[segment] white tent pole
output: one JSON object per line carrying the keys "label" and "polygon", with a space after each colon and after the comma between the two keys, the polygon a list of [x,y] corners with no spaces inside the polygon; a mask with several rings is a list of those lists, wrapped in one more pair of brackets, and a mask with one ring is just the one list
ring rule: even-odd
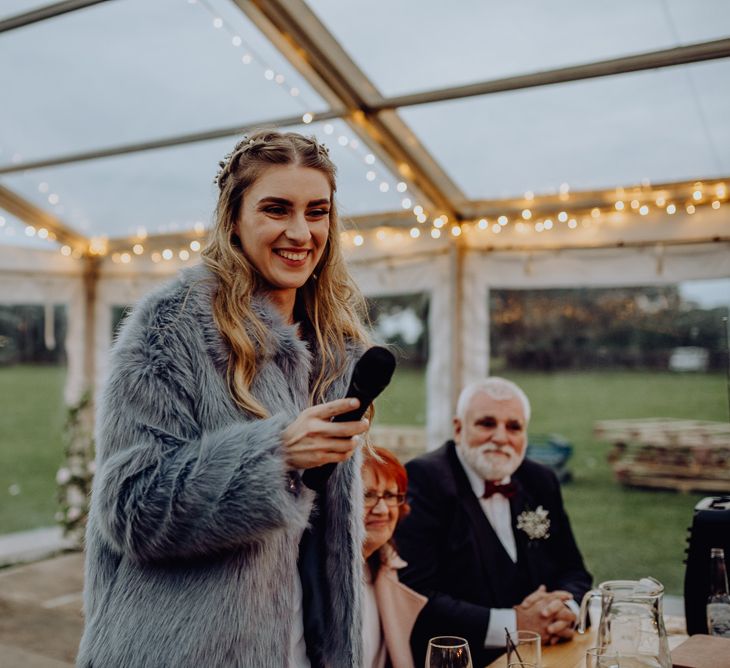
{"label": "white tent pole", "polygon": [[462,277],[462,318],[460,334],[461,373],[459,390],[469,383],[486,377],[489,371],[489,292],[487,283],[480,270],[480,255],[469,252],[464,254]]}
{"label": "white tent pole", "polygon": [[463,307],[463,296],[464,292],[463,279],[463,261],[464,255],[462,246],[455,240],[451,245],[449,255],[450,313],[449,320],[451,324],[450,341],[451,354],[450,361],[450,384],[448,402],[452,415],[455,411],[457,399],[461,388],[462,376],[462,352],[461,348],[464,328]]}
{"label": "white tent pole", "polygon": [[464,251],[456,238],[449,246],[447,280],[437,281],[431,292],[429,312],[429,355],[426,371],[427,393],[427,412],[426,425],[428,450],[435,449],[452,436],[452,419],[462,379],[461,365],[460,336],[463,311],[462,307],[463,295],[462,277]]}
{"label": "white tent pole", "polygon": [[451,405],[451,343],[454,332],[450,306],[451,290],[448,281],[439,281],[434,286],[430,295],[428,322],[429,332],[429,351],[426,372],[426,412],[427,450],[438,448],[446,439],[451,437],[450,421],[452,416]]}
{"label": "white tent pole", "polygon": [[67,310],[67,328],[64,342],[67,360],[67,372],[64,393],[64,398],[67,405],[72,406],[78,404],[84,392],[86,386],[84,369],[85,349],[85,293],[82,280],[78,282],[68,303]]}
{"label": "white tent pole", "polygon": [[95,330],[97,290],[99,274],[99,259],[90,257],[86,257],[83,261],[85,264],[83,277],[84,297],[83,328],[84,351],[83,364],[83,372],[84,390],[90,391],[93,398],[96,361]]}

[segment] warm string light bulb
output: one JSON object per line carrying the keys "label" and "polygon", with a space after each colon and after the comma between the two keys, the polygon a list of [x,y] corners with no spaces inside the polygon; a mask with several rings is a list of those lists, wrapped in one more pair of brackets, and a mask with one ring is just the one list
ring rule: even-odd
{"label": "warm string light bulb", "polygon": [[[696,213],[698,205],[718,210],[727,196],[727,186],[723,183],[702,186],[697,183],[688,198],[678,204],[683,207],[688,215]],[[630,202],[630,208],[642,216],[647,216],[651,210],[650,205],[654,205],[668,215],[675,215],[678,209],[677,203],[668,201],[664,194],[652,195],[642,194],[643,203],[635,197]],[[170,261],[176,258],[185,263],[203,247],[199,240],[192,240],[186,248],[176,250],[169,248],[149,254],[152,262]],[[530,225],[524,223],[533,217],[532,209],[522,209],[518,220],[513,223],[514,230],[521,234],[534,230],[539,233],[555,229],[555,224],[551,218],[541,219]],[[141,241],[148,237],[147,230],[141,226],[136,229],[136,242],[128,251],[112,253],[111,260],[116,263],[128,264],[137,256],[144,255],[146,251]],[[504,214],[497,217],[492,225],[486,217],[467,224],[467,229],[477,229],[498,234],[510,224],[509,216]],[[56,240],[56,235],[45,227],[38,228],[27,224],[23,229],[26,236],[51,241]],[[90,239],[87,252],[91,255],[106,255],[107,240],[102,236]],[[413,205],[409,197],[402,200],[403,208],[412,210],[419,223],[425,223],[429,218],[420,204]],[[448,216],[442,214],[433,219],[430,236],[435,239],[442,237],[442,230],[449,222]],[[563,209],[557,213],[556,219],[572,230],[578,227],[578,221]],[[84,252],[65,243],[58,249],[64,257],[82,258]],[[590,218],[597,219],[604,215],[599,206],[586,211],[591,216],[582,218],[582,227],[588,227],[592,224]],[[455,224],[449,227],[449,234],[453,237],[462,236],[463,226]],[[342,134],[339,144],[355,149],[360,145],[356,140],[346,140]],[[357,248],[365,244],[365,237],[360,233],[350,238]],[[421,229],[412,226],[407,233],[410,238],[417,239],[422,236]],[[205,233],[205,224],[201,221],[196,221],[193,227],[195,233],[201,235]],[[395,191],[402,193],[407,192],[407,183],[399,181],[392,186]],[[51,190],[49,184],[45,181],[38,184],[38,191],[45,195]],[[622,212],[626,207],[623,199],[614,201],[613,208]],[[375,236],[381,242],[388,238],[387,230],[378,230]],[[372,164],[376,161],[373,154],[369,153],[364,156],[364,162]],[[334,134],[334,129],[331,124],[325,124],[324,128],[325,134]],[[378,185],[386,192],[391,186],[382,180]],[[715,197],[705,197],[705,190],[714,191]],[[0,228],[5,227],[6,219],[0,216]],[[395,239],[404,239],[404,234],[397,233]],[[525,193],[525,199],[531,200],[529,193]],[[372,180],[377,180],[377,175],[373,172]]]}

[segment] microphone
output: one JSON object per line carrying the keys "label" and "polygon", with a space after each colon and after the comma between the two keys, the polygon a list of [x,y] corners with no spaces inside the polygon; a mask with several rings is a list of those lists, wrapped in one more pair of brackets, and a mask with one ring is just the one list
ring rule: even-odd
{"label": "microphone", "polygon": [[[392,353],[384,347],[375,346],[368,349],[355,364],[345,398],[358,398],[361,406],[353,410],[333,417],[332,422],[340,422],[360,420],[374,399],[382,393],[389,383],[395,370],[396,360]],[[304,470],[301,481],[308,487],[317,491],[321,491],[335,467],[334,462],[322,466]]]}
{"label": "microphone", "polygon": [[392,353],[384,347],[375,346],[368,349],[362,356],[355,365],[345,398],[356,398],[360,400],[360,406],[356,409],[333,417],[332,422],[338,422],[355,421],[361,419],[374,399],[382,393],[389,383],[395,370],[396,362]]}

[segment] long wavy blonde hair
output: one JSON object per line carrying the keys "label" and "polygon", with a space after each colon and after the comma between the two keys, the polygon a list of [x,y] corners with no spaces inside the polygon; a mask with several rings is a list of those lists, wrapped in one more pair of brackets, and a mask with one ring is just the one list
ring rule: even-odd
{"label": "long wavy blonde hair", "polygon": [[346,269],[341,250],[339,221],[334,200],[336,188],[336,169],[325,148],[314,139],[290,132],[260,131],[239,141],[232,152],[221,163],[216,181],[219,189],[214,225],[207,245],[202,253],[203,261],[217,277],[218,284],[213,303],[213,314],[218,328],[230,347],[227,375],[228,388],[239,407],[255,416],[267,417],[269,413],[251,392],[260,353],[265,358],[272,353],[269,335],[264,324],[252,308],[252,298],[267,289],[266,281],[244,255],[237,230],[243,199],[248,188],[269,168],[276,165],[298,165],[319,170],[326,175],[332,191],[328,237],[322,256],[313,273],[297,292],[297,304],[303,311],[316,339],[322,363],[310,394],[310,403],[322,403],[328,389],[342,373],[346,364],[346,345],[348,341],[368,346],[369,337],[363,323],[366,316],[365,301]]}

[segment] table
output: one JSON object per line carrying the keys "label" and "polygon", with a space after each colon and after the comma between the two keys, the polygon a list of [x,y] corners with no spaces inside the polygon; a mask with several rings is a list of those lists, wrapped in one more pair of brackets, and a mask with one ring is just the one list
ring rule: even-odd
{"label": "table", "polygon": [[[576,634],[572,640],[552,646],[542,646],[542,668],[585,668],[585,651],[596,644],[595,630],[589,629],[584,635]],[[507,657],[504,655],[490,664],[487,668],[507,668]]]}
{"label": "table", "polygon": [[[576,633],[571,641],[552,646],[542,646],[542,668],[585,668],[585,653],[588,649],[597,645],[596,638],[596,627],[590,627],[583,636]],[[664,616],[667,629],[669,647],[672,652],[676,647],[686,640],[688,636],[684,633],[685,625],[684,618],[679,616]],[[507,668],[507,659],[506,654],[489,664],[486,668]]]}

